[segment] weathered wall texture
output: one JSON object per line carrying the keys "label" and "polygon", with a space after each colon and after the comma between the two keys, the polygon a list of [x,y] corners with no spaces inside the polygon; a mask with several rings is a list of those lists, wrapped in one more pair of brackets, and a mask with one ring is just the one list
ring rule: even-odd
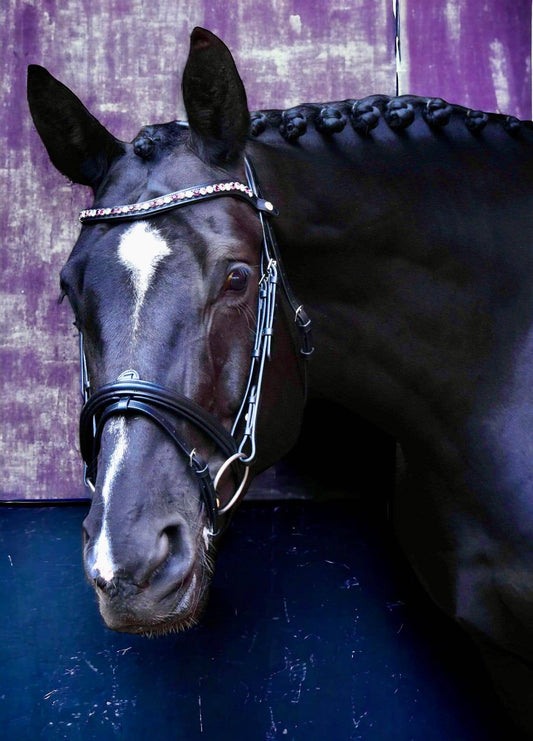
{"label": "weathered wall texture", "polygon": [[522,118],[531,119],[531,0],[438,0],[432,3],[421,0],[403,0],[401,10],[402,61],[400,67],[401,91],[426,96],[437,95],[452,102],[479,109],[506,113]]}
{"label": "weathered wall texture", "polygon": [[[0,431],[2,476],[0,498],[62,498],[83,495],[77,449],[77,420],[80,406],[77,360],[77,340],[67,305],[58,306],[58,273],[78,233],[77,214],[90,200],[85,188],[71,185],[52,168],[30,120],[25,99],[26,64],[40,63],[75,91],[104,124],[118,137],[130,140],[143,124],[169,120],[183,115],[179,92],[179,75],[185,62],[190,30],[198,24],[218,33],[232,49],[247,88],[250,108],[283,107],[305,101],[335,100],[378,92],[394,94],[396,69],[393,0],[272,0],[268,3],[249,0],[3,0],[0,6],[2,114],[0,164],[3,206],[0,216],[1,244],[1,362]],[[468,4],[457,0],[401,0],[400,5],[402,44],[400,91],[441,96],[460,103],[530,118],[530,0],[473,0]]]}

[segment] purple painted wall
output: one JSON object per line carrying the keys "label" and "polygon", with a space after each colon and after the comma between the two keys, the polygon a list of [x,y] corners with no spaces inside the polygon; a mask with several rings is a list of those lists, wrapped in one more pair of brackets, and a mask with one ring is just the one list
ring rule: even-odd
{"label": "purple painted wall", "polygon": [[[280,0],[276,2],[193,0],[62,0],[3,0],[0,9],[2,108],[0,168],[4,206],[0,215],[1,245],[1,369],[2,391],[0,395],[2,476],[0,497],[59,498],[83,495],[77,449],[77,421],[79,410],[77,340],[68,306],[57,306],[58,274],[78,233],[77,212],[90,201],[85,188],[71,185],[52,168],[30,120],[25,99],[26,64],[41,63],[76,92],[108,128],[120,138],[131,139],[143,124],[169,120],[184,115],[179,96],[179,75],[185,62],[190,30],[197,24],[217,32],[232,49],[247,87],[251,108],[283,107],[302,102],[360,97],[376,92],[391,94],[395,91],[394,17],[392,0]],[[401,91],[437,95],[456,102],[530,117],[530,0],[439,1],[401,0],[402,36]]]}
{"label": "purple painted wall", "polygon": [[403,0],[401,4],[402,58],[400,69],[400,91],[427,96],[437,96],[468,107],[504,113],[527,119],[531,119],[531,0],[470,0],[440,0],[434,3],[423,0]]}

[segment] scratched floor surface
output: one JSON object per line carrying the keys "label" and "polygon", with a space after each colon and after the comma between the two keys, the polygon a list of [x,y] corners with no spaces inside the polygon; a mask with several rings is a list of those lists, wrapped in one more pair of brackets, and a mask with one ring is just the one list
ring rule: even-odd
{"label": "scratched floor surface", "polygon": [[221,551],[210,604],[202,625],[186,634],[151,640],[112,633],[102,626],[90,587],[84,581],[80,561],[80,528],[86,505],[51,507],[4,507],[0,509],[0,738],[7,740],[170,739],[174,741],[201,739],[257,741],[265,739],[397,741],[490,741],[502,738],[495,704],[467,644],[441,620],[411,580],[391,542],[385,518],[356,502],[249,502],[239,510]]}

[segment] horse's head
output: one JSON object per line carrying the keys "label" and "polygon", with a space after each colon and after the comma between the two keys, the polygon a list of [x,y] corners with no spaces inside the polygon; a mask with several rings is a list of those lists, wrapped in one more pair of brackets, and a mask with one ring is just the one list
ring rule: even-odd
{"label": "horse's head", "polygon": [[[176,122],[144,128],[132,143],[118,142],[84,107],[72,93],[40,67],[29,68],[28,97],[35,124],[55,166],[72,180],[93,187],[95,206],[82,214],[82,232],[61,274],[62,290],[69,300],[84,342],[83,360],[91,388],[82,416],[81,445],[93,491],[92,506],[84,524],[84,556],[87,575],[95,586],[104,620],[115,630],[155,634],[189,626],[198,619],[209,586],[216,532],[247,485],[240,486],[249,466],[252,474],[271,464],[288,450],[297,435],[304,395],[298,357],[292,338],[292,319],[277,311],[271,356],[268,361],[272,307],[264,303],[265,287],[275,276],[265,253],[261,214],[271,207],[255,195],[243,154],[250,121],[243,87],[228,49],[211,33],[195,28],[182,84],[189,127]],[[260,396],[254,455],[252,434],[257,392]]]}

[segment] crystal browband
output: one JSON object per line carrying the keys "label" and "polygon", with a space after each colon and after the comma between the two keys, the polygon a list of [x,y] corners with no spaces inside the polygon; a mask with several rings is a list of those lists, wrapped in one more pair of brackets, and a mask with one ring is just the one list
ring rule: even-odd
{"label": "crystal browband", "polygon": [[271,202],[258,198],[248,186],[237,181],[224,181],[219,183],[205,185],[177,191],[145,201],[137,203],[111,207],[92,208],[81,211],[78,219],[83,223],[100,221],[121,220],[129,220],[141,218],[170,210],[180,206],[216,197],[229,195],[243,199],[256,209],[276,216],[278,212]]}

